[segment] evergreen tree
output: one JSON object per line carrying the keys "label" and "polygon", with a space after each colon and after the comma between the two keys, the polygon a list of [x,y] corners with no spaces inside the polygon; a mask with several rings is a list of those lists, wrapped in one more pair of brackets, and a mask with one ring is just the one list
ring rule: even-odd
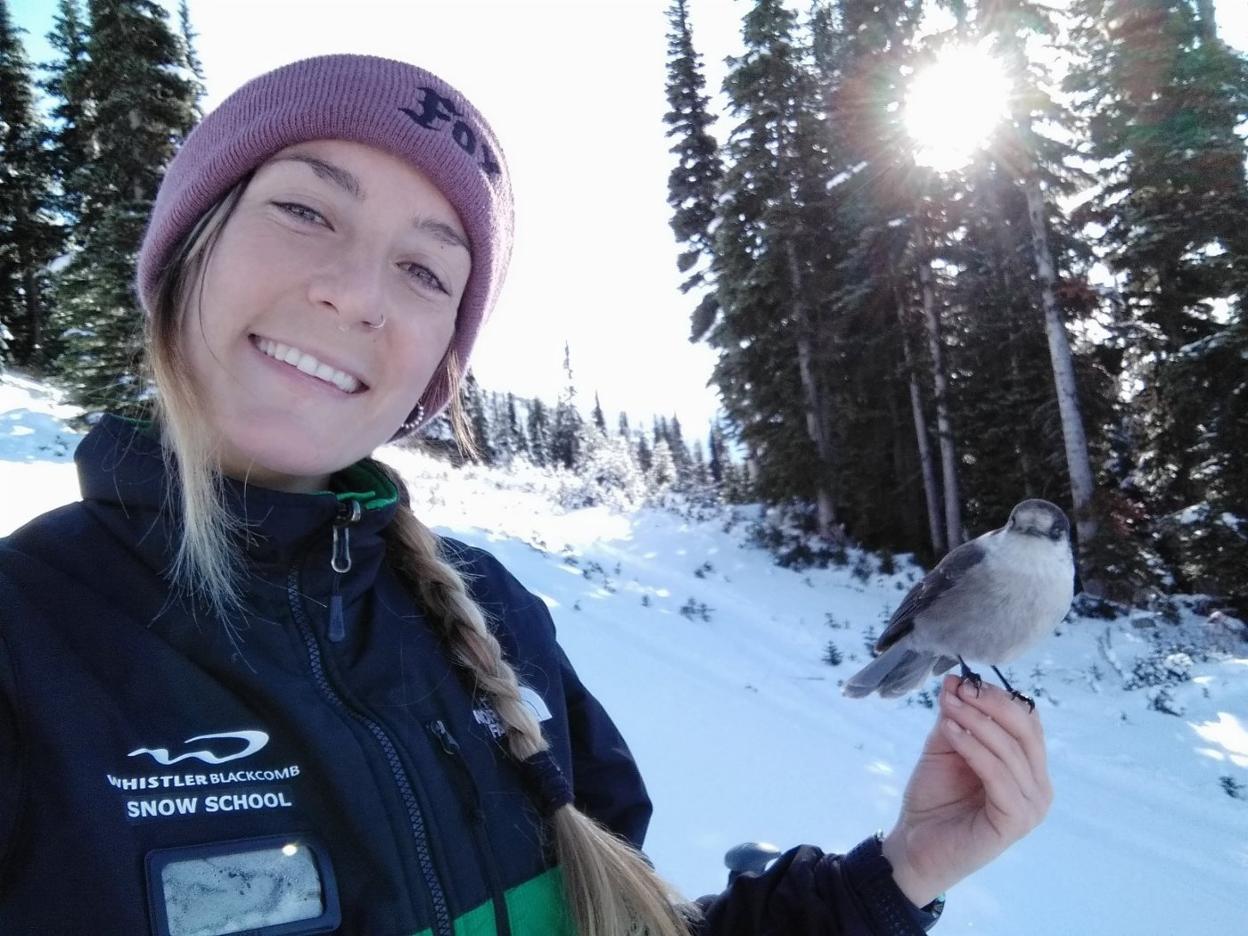
{"label": "evergreen tree", "polygon": [[[1053,82],[1037,56],[1028,52],[1042,42],[1052,43],[1058,31],[1051,10],[1032,0],[998,0],[984,8],[978,27],[991,39],[1011,78],[1009,125],[1002,141],[1006,163],[1019,179],[1027,209],[1026,241],[1030,246],[1031,271],[1044,323],[1060,421],[1078,547],[1086,559],[1100,521],[1094,505],[1095,488],[1082,407],[1071,344],[1059,298],[1060,272],[1060,219],[1053,202],[1056,195],[1070,192],[1085,179],[1072,173],[1065,159],[1070,149],[1055,138],[1052,128],[1068,128],[1073,120],[1045,89]],[[1085,560],[1082,568],[1085,585],[1100,577]],[[1039,127],[1049,128],[1044,136]]]}
{"label": "evergreen tree", "polygon": [[628,417],[626,412],[621,411],[619,415],[618,429],[621,436],[627,439],[630,435],[629,422]]}
{"label": "evergreen tree", "polygon": [[[670,150],[679,161],[669,174],[668,203],[673,210],[671,225],[677,241],[686,247],[677,260],[678,272],[691,274],[681,283],[682,294],[705,284],[708,276],[707,264],[714,255],[712,240],[716,193],[722,173],[716,142],[708,129],[716,118],[708,112],[700,58],[694,49],[685,0],[674,0],[666,13],[669,21],[667,96],[670,109],[663,119],[669,126],[666,136],[678,138]],[[718,300],[714,289],[705,291],[692,316],[691,341],[700,340],[712,324],[718,309]],[[695,270],[700,258],[705,262]]]}
{"label": "evergreen tree", "polygon": [[647,473],[647,481],[652,491],[659,492],[666,490],[673,486],[677,480],[676,466],[672,458],[670,447],[665,439],[661,439],[655,444],[652,454],[650,467]]}
{"label": "evergreen tree", "polygon": [[538,466],[544,467],[553,463],[551,444],[551,429],[545,406],[539,398],[535,398],[530,402],[527,421],[529,458]]}
{"label": "evergreen tree", "polygon": [[638,431],[635,446],[635,455],[636,461],[643,474],[649,475],[653,463],[652,449],[648,443],[644,432]]}
{"label": "evergreen tree", "polygon": [[724,467],[727,460],[727,455],[724,435],[717,419],[711,426],[708,440],[709,460],[709,470],[712,481],[717,485],[722,485],[724,481]]}
{"label": "evergreen tree", "polygon": [[673,461],[676,467],[678,477],[683,481],[688,481],[691,462],[690,453],[683,436],[682,429],[677,415],[673,415],[667,426],[667,432],[665,437],[670,449]]}
{"label": "evergreen tree", "polygon": [[1087,127],[1088,155],[1102,166],[1099,185],[1078,219],[1095,224],[1097,252],[1115,276],[1126,314],[1118,337],[1129,395],[1122,414],[1130,464],[1118,495],[1148,503],[1158,523],[1152,530],[1183,587],[1240,595],[1241,606],[1248,606],[1241,575],[1228,569],[1248,561],[1246,540],[1220,524],[1200,521],[1205,504],[1230,507],[1241,514],[1246,484],[1240,467],[1245,439],[1243,302],[1248,290],[1248,184],[1245,180],[1245,143],[1236,130],[1248,114],[1248,62],[1218,39],[1212,5],[1188,0],[1078,0],[1077,54],[1067,87],[1077,95]]}
{"label": "evergreen tree", "polygon": [[766,498],[805,497],[817,504],[819,533],[834,540],[844,535],[837,517],[835,425],[828,385],[836,339],[821,272],[836,266],[842,247],[832,220],[828,188],[832,163],[823,96],[812,74],[810,44],[799,41],[795,15],[777,0],[757,0],[743,20],[744,56],[730,60],[731,71],[724,84],[733,116],[738,119],[725,149],[726,167],[718,202],[714,263],[720,314],[707,339],[720,352],[714,374],[728,416],[758,459],[760,485]]}
{"label": "evergreen tree", "polygon": [[506,404],[504,424],[511,454],[528,454],[529,450],[528,440],[518,418],[514,394],[508,391]]}
{"label": "evergreen tree", "polygon": [[187,0],[179,0],[179,27],[182,46],[184,64],[193,79],[195,115],[197,120],[202,117],[201,101],[205,93],[205,74],[195,46],[196,33],[192,27]]}
{"label": "evergreen tree", "polygon": [[864,545],[898,547],[936,557],[948,547],[947,526],[961,527],[957,466],[947,409],[944,433],[933,438],[930,415],[947,371],[934,358],[948,351],[941,327],[949,309],[941,299],[948,285],[944,257],[952,237],[950,218],[940,210],[952,193],[929,171],[915,164],[915,143],[903,123],[910,80],[923,62],[915,38],[924,5],[916,0],[843,0],[834,12],[823,8],[814,19],[820,83],[826,90],[836,172],[829,182],[836,227],[848,243],[825,288],[837,313],[837,343],[824,368],[837,378],[830,391],[835,413],[841,507],[847,526]]}
{"label": "evergreen tree", "polygon": [[689,477],[691,482],[700,488],[706,486],[710,479],[703,447],[700,439],[694,439],[690,458]]}
{"label": "evergreen tree", "polygon": [[49,217],[51,198],[51,168],[39,141],[41,134],[35,110],[31,72],[19,34],[12,21],[6,0],[0,0],[0,167],[0,272],[0,365],[9,360],[24,366],[40,367],[43,362],[43,328],[47,281],[47,266],[59,245],[60,233]]}
{"label": "evergreen tree", "polygon": [[478,454],[478,460],[484,465],[492,465],[496,463],[497,451],[495,447],[494,434],[487,415],[485,399],[483,392],[473,373],[470,370],[460,389],[461,399],[468,422],[472,429],[475,444]]}
{"label": "evergreen tree", "polygon": [[595,394],[595,404],[592,416],[594,424],[599,431],[606,435],[606,427],[605,416],[602,409],[597,391]]}
{"label": "evergreen tree", "polygon": [[583,448],[583,466],[580,473],[591,493],[594,503],[610,503],[622,509],[632,509],[642,501],[645,493],[645,481],[630,452],[627,439],[617,436],[608,436],[597,425],[591,425],[587,430]]}
{"label": "evergreen tree", "polygon": [[136,255],[165,164],[194,122],[194,87],[180,73],[184,55],[176,35],[170,30],[165,10],[152,0],[91,0],[87,61],[80,78],[91,108],[82,116],[94,157],[79,175],[82,186],[82,212],[75,230],[75,240],[82,245],[60,278],[56,318],[66,345],[56,364],[73,402],[90,412],[107,411],[146,413],[152,391],[142,382],[141,340],[143,318],[133,288]]}
{"label": "evergreen tree", "polygon": [[564,370],[566,378],[566,383],[556,407],[550,438],[550,456],[552,463],[560,464],[571,470],[579,467],[584,428],[583,421],[575,402],[576,395],[570,358],[570,346],[565,342]]}
{"label": "evergreen tree", "polygon": [[78,0],[59,0],[53,31],[46,37],[58,56],[55,60],[42,66],[48,78],[41,84],[51,103],[51,125],[46,131],[56,190],[54,209],[70,228],[70,234],[81,219],[86,168],[92,159],[91,137],[86,116],[95,110],[86,88],[86,74],[88,66],[88,28]]}

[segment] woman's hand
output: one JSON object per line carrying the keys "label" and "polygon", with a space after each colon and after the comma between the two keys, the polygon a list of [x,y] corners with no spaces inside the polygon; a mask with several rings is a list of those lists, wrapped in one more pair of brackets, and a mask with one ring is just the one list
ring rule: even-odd
{"label": "woman's hand", "polygon": [[939,704],[940,715],[906,788],[899,821],[883,842],[883,854],[891,863],[897,885],[916,906],[924,907],[950,886],[991,861],[1042,822],[1054,798],[1047,770],[1043,731],[1038,716],[997,687],[984,683],[979,697],[969,680],[959,688],[957,675],[944,678]]}

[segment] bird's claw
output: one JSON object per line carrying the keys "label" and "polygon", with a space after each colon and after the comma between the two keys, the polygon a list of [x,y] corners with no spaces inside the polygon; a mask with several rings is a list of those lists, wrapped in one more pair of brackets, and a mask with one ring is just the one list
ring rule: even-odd
{"label": "bird's claw", "polygon": [[1010,693],[1011,697],[1019,701],[1027,704],[1029,708],[1029,714],[1035,711],[1035,704],[1033,699],[1011,688]]}
{"label": "bird's claw", "polygon": [[975,690],[977,698],[981,695],[982,679],[978,674],[968,670],[959,677],[959,690],[965,682],[970,682]]}

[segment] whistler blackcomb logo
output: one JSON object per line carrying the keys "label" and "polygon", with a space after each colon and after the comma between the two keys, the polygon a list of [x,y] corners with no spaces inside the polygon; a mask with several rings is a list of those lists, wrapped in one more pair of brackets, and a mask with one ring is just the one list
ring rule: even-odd
{"label": "whistler blackcomb logo", "polygon": [[259,758],[246,765],[223,768],[218,766],[251,757],[267,747],[271,735],[261,730],[238,730],[192,736],[182,742],[173,753],[166,747],[141,747],[127,753],[135,773],[106,774],[107,784],[122,795],[121,805],[127,820],[134,822],[226,812],[283,809],[296,806],[296,788],[303,771],[297,763],[270,764]]}
{"label": "whistler blackcomb logo", "polygon": [[462,112],[457,108],[452,100],[440,94],[432,88],[422,87],[423,96],[418,109],[403,107],[399,109],[425,130],[448,131],[455,143],[466,153],[476,159],[481,170],[492,178],[501,175],[501,168],[489,147],[481,137],[480,133],[464,120]]}
{"label": "whistler blackcomb logo", "polygon": [[[126,758],[136,758],[141,754],[146,754],[158,764],[169,766],[188,759],[202,760],[206,764],[225,764],[229,761],[249,758],[268,743],[268,735],[260,731],[224,731],[214,735],[197,735],[193,738],[187,738],[182,744],[192,744],[198,741],[213,741],[223,739],[242,741],[244,747],[240,750],[236,745],[213,745],[218,749],[206,748],[200,750],[188,751],[173,758],[168,754],[168,748],[141,748],[130,751]],[[216,753],[223,750],[225,754]]]}

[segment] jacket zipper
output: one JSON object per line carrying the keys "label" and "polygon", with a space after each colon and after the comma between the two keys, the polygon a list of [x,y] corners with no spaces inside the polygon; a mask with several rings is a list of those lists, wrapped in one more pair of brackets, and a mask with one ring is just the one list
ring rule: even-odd
{"label": "jacket zipper", "polygon": [[334,522],[331,555],[332,582],[328,631],[329,641],[336,643],[341,642],[345,637],[345,626],[340,589],[341,576],[351,570],[350,541],[350,526],[361,519],[363,511],[361,504],[356,499],[339,504],[338,513]]}
{"label": "jacket zipper", "polygon": [[333,687],[325,672],[319,646],[311,626],[301,606],[298,584],[300,562],[289,569],[287,581],[288,602],[307,649],[314,681],[321,693],[335,706],[365,727],[382,749],[405,806],[410,827],[415,843],[422,876],[429,891],[434,913],[434,932],[439,936],[455,936],[445,894],[432,859],[424,819],[409,779],[393,742],[385,731],[378,723],[346,702]]}
{"label": "jacket zipper", "polygon": [[511,936],[510,922],[504,894],[485,832],[485,814],[479,787],[462,753],[462,749],[442,720],[426,722],[426,727],[438,742],[442,750],[455,766],[455,773],[459,780],[457,784],[461,800],[468,818],[479,857],[485,869],[494,910],[496,936]]}

